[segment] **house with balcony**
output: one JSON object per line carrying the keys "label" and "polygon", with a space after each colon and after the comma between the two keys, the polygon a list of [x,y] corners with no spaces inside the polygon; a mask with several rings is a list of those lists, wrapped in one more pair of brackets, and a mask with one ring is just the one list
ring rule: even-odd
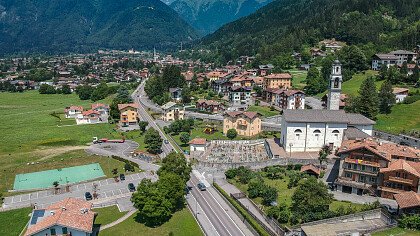
{"label": "house with balcony", "polygon": [[104,117],[108,117],[110,108],[108,104],[96,103],[95,104],[91,104],[91,109],[99,113],[100,115],[100,116]]}
{"label": "house with balcony", "polygon": [[398,194],[403,192],[412,191],[416,193],[420,193],[419,183],[420,177],[420,162],[407,161],[403,159],[398,159],[391,162],[387,167],[380,170],[382,184],[378,188],[380,192],[380,196],[384,198],[393,198],[394,194]]}
{"label": "house with balcony", "polygon": [[39,236],[54,235],[89,236],[93,235],[93,227],[95,215],[96,213],[92,211],[92,205],[93,204],[81,199],[71,198],[67,198],[45,208],[33,210],[24,236]]}
{"label": "house with balcony", "polygon": [[305,109],[305,94],[304,92],[300,90],[295,90],[283,89],[279,92],[275,93],[275,105],[281,108],[282,109]]}
{"label": "house with balcony", "polygon": [[169,121],[182,120],[184,119],[185,109],[183,106],[179,105],[174,102],[169,102],[160,107],[163,109],[163,113],[161,119],[164,121]]}
{"label": "house with balcony", "polygon": [[228,93],[230,103],[234,105],[250,105],[251,103],[251,93],[252,89],[253,88],[240,86],[241,87],[231,87],[229,90],[229,95]]}
{"label": "house with balcony", "polygon": [[108,121],[107,119],[103,119],[100,114],[100,113],[94,110],[86,110],[88,111],[83,111],[82,114],[78,114],[76,118],[76,122],[78,125],[83,124],[94,124],[106,122]]}
{"label": "house with balcony", "polygon": [[127,127],[131,125],[137,125],[138,123],[138,108],[139,108],[138,104],[132,103],[130,104],[118,104],[118,108],[120,112],[120,125],[123,127]]}
{"label": "house with balcony", "polygon": [[73,106],[66,107],[64,110],[65,118],[76,118],[78,115],[82,113],[84,109],[83,108],[82,106],[77,106],[71,105]]}
{"label": "house with balcony", "polygon": [[200,111],[202,111],[212,113],[217,113],[224,110],[224,109],[222,104],[218,102],[213,100],[199,99],[196,103],[196,108]]}
{"label": "house with balcony", "polygon": [[226,136],[228,129],[235,129],[240,136],[252,137],[260,133],[262,129],[261,114],[254,112],[249,112],[235,111],[233,112],[227,112],[224,114],[223,127],[223,132]]}
{"label": "house with balcony", "polygon": [[393,194],[400,193],[404,191],[418,191],[419,187],[420,169],[420,151],[416,149],[392,143],[382,143],[369,139],[344,140],[337,153],[340,158],[339,175],[335,182],[337,190],[348,193],[352,193],[360,195],[365,194],[377,195],[387,198],[393,198]]}

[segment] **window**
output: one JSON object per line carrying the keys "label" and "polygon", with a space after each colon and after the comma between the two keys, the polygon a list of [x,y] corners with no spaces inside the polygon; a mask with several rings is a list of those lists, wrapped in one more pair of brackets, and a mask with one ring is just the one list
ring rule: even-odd
{"label": "window", "polygon": [[51,235],[56,235],[56,231],[55,228],[51,228],[50,231]]}
{"label": "window", "polygon": [[68,232],[68,231],[67,227],[63,227],[62,230],[62,234],[67,234]]}
{"label": "window", "polygon": [[320,134],[322,132],[318,129],[313,132],[315,134]]}
{"label": "window", "polygon": [[400,177],[400,172],[396,172],[395,175],[396,177]]}
{"label": "window", "polygon": [[352,174],[351,173],[347,173],[346,171],[345,176],[347,178],[351,178],[352,176]]}
{"label": "window", "polygon": [[296,134],[301,133],[303,132],[299,129],[297,129],[294,131]]}
{"label": "window", "polygon": [[333,130],[332,133],[334,134],[338,134],[341,133],[337,130]]}

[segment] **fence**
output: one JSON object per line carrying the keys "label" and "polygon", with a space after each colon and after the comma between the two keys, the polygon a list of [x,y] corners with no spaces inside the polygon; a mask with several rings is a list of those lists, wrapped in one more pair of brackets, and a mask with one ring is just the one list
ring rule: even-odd
{"label": "fence", "polygon": [[420,148],[420,139],[402,134],[396,135],[381,131],[374,130],[373,132],[373,136],[384,140],[390,141],[395,143],[402,144],[414,147]]}
{"label": "fence", "polygon": [[319,161],[316,159],[303,159],[291,158],[293,159],[287,158],[280,158],[276,159],[271,159],[259,162],[245,162],[239,163],[241,162],[235,163],[219,163],[209,162],[198,160],[198,162],[197,166],[202,168],[209,167],[216,168],[221,170],[225,170],[235,168],[237,168],[241,166],[249,167],[251,169],[256,170],[264,168],[264,167],[276,165],[285,166],[289,164],[293,164],[294,165],[299,164],[303,165],[310,164],[319,164]]}

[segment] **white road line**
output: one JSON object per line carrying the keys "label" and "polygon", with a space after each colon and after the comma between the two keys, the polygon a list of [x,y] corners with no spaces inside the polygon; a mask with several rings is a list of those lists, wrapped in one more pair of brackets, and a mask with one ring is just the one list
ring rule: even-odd
{"label": "white road line", "polygon": [[[203,200],[206,202],[210,209],[214,214],[219,221],[229,234],[230,235],[232,235],[227,228],[223,223],[216,213],[208,202],[204,197],[202,193],[200,193],[202,192],[198,190],[196,191],[200,194],[198,195],[201,195]],[[222,209],[224,212],[223,208]]]}
{"label": "white road line", "polygon": [[121,192],[119,193],[122,194],[122,190],[121,189],[117,189]]}
{"label": "white road line", "polygon": [[222,208],[224,213],[226,214],[236,227],[242,234],[242,235],[246,235],[244,233],[239,227],[236,223],[231,217],[224,209],[220,204],[215,198],[211,192],[209,191],[206,192],[210,193],[211,196],[220,207],[221,208]]}
{"label": "white road line", "polygon": [[[210,220],[207,215],[202,208],[200,204],[198,204],[197,199],[191,194],[190,196],[196,201],[198,206],[201,210],[201,214],[202,212],[203,214],[206,218],[214,230],[215,233],[220,236],[220,235],[217,231],[215,227]],[[198,220],[198,216],[197,215],[196,220]],[[194,212],[192,212],[193,214],[194,216]]]}
{"label": "white road line", "polygon": [[107,199],[107,195],[105,191],[104,194]]}
{"label": "white road line", "polygon": [[20,195],[19,203],[20,202],[22,202],[22,195]]}

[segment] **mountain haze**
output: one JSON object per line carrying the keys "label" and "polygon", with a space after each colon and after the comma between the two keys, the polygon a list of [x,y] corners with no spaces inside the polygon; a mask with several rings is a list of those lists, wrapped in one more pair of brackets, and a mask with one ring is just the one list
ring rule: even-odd
{"label": "mountain haze", "polygon": [[168,4],[184,18],[188,22],[203,35],[213,32],[223,25],[245,16],[249,15],[273,0],[164,0],[164,2]]}
{"label": "mountain haze", "polygon": [[131,48],[140,49],[160,48],[173,46],[181,41],[186,42],[196,39],[197,35],[196,31],[182,19],[178,15],[175,11],[159,0],[32,0],[0,0],[0,52],[4,53],[25,52],[61,52],[94,50],[100,48],[127,49]]}
{"label": "mountain haze", "polygon": [[245,17],[224,26],[212,34],[202,39],[200,44],[216,50],[228,61],[242,55],[253,55],[258,54],[263,58],[271,58],[283,52],[288,53],[294,50],[300,51],[304,45],[314,46],[318,42],[326,38],[334,38],[352,44],[360,45],[369,52],[382,52],[395,48],[411,50],[418,42],[420,35],[420,13],[419,0],[330,0],[277,0],[260,9],[252,15]]}

